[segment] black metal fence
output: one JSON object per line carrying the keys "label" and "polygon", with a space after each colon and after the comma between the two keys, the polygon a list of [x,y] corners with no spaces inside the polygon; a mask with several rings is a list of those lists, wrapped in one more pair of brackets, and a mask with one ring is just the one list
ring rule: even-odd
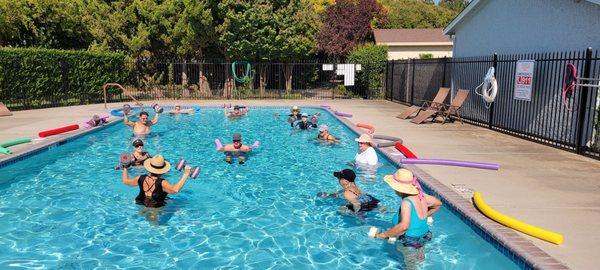
{"label": "black metal fence", "polygon": [[[600,103],[599,88],[591,86],[577,86],[571,97],[566,100],[572,110],[568,110],[563,103],[562,90],[567,63],[573,64],[577,69],[578,77],[600,79],[600,52],[590,49],[583,51],[505,55],[494,55],[478,57],[391,61],[387,63],[386,78],[386,99],[410,105],[421,105],[424,101],[432,100],[440,87],[451,87],[454,95],[458,89],[469,89],[470,93],[462,108],[462,115],[468,122],[492,129],[593,157],[600,158],[600,128],[599,109]],[[518,60],[535,60],[530,101],[514,99],[515,73]],[[482,97],[473,92],[483,81],[484,76],[490,67],[495,67],[498,86],[498,96],[488,109]],[[591,84],[598,85],[598,81],[593,82],[581,81],[580,84]],[[445,103],[450,102],[450,96]]]}
{"label": "black metal fence", "polygon": [[[109,102],[129,101],[133,98],[141,100],[184,99],[302,99],[363,98],[370,99],[383,98],[383,80],[386,62],[375,65],[353,65],[354,83],[346,83],[340,64],[318,60],[311,60],[288,63],[267,62],[263,63],[236,62],[232,63],[219,60],[204,60],[200,61],[139,61],[125,62],[122,68],[111,71],[116,74],[93,74],[97,77],[116,77],[123,78],[119,82],[127,91],[122,91],[116,87],[109,87],[107,98]],[[2,101],[10,110],[20,110],[62,106],[99,103],[104,101],[102,86],[115,81],[95,80],[100,82],[93,85],[77,83],[79,78],[72,75],[71,67],[62,63],[39,63],[40,68],[61,66],[50,75],[58,81],[49,85],[47,90],[33,92],[29,89],[19,88],[19,84],[11,83],[17,79],[4,76],[2,70],[21,66],[18,59],[11,59],[9,63],[0,61],[0,90]]]}

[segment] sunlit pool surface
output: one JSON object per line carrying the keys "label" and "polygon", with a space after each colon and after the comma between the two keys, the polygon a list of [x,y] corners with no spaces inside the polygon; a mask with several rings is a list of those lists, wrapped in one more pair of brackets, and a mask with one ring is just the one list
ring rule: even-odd
{"label": "sunlit pool surface", "polygon": [[[226,120],[221,109],[205,108],[193,115],[162,116],[146,141],[146,150],[153,154],[162,153],[171,163],[184,156],[192,165],[200,165],[203,169],[198,179],[190,180],[180,193],[172,196],[163,210],[157,225],[147,221],[134,201],[138,188],[124,186],[120,181],[121,172],[114,170],[119,153],[131,150],[132,133],[130,129],[119,123],[0,169],[0,267],[54,268],[127,268],[146,269],[169,268],[342,269],[392,269],[405,268],[405,256],[393,245],[366,236],[369,226],[390,227],[393,214],[400,200],[382,180],[383,176],[394,172],[395,166],[380,155],[381,166],[374,180],[360,175],[359,187],[378,198],[393,211],[369,213],[365,218],[339,215],[336,210],[344,201],[333,199],[322,199],[315,196],[318,191],[335,191],[340,187],[331,172],[345,168],[356,152],[355,134],[327,112],[308,108],[306,112],[321,112],[320,122],[329,125],[332,134],[343,140],[339,145],[327,145],[316,142],[317,131],[294,131],[286,122],[287,109],[259,108],[251,110],[248,117],[238,120]],[[417,266],[426,269],[516,269],[517,265],[479,236],[446,207],[436,214],[432,230],[434,238],[424,249],[424,256],[408,255],[408,262],[420,261]],[[260,139],[261,147],[250,155],[245,165],[224,163],[223,154],[215,151],[214,138],[220,138],[226,143],[234,132],[242,133],[246,144]],[[173,183],[178,180],[181,173],[173,170],[165,177]]]}

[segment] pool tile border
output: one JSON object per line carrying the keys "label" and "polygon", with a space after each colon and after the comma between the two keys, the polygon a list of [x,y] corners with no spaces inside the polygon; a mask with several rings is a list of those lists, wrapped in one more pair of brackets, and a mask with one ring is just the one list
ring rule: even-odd
{"label": "pool tile border", "polygon": [[[477,233],[487,241],[491,243],[506,256],[515,262],[522,268],[543,269],[570,269],[563,264],[517,233],[485,217],[474,207],[472,203],[415,165],[401,165],[399,155],[393,155],[393,148],[376,149],[398,167],[405,167],[410,169],[421,181],[424,186],[440,197],[443,202],[451,211],[455,213]],[[50,137],[38,143],[32,144],[33,148],[17,150],[13,154],[0,157],[0,168],[4,167],[61,145],[85,135],[94,133],[121,122],[122,117],[114,117],[108,124],[88,129],[82,129],[62,135]],[[357,127],[348,119],[335,115],[335,111],[327,108],[312,106],[305,106],[309,108],[325,110],[357,134],[366,133]],[[259,108],[263,107],[288,109],[290,106],[248,106],[248,108]],[[222,106],[198,106],[202,108],[222,108]]]}
{"label": "pool tile border", "polygon": [[[399,155],[393,155],[395,148],[390,147],[386,148],[375,148],[377,150],[398,167],[404,167],[410,169],[421,181],[421,183],[435,195],[439,196],[443,202],[451,211],[455,213],[477,233],[499,250],[506,256],[515,262],[520,268],[543,269],[570,269],[565,265],[557,260],[513,230],[493,221],[482,214],[476,209],[472,202],[466,199],[415,165],[405,165],[401,164]],[[320,108],[329,112],[332,116],[336,118],[357,134],[361,134],[366,133],[345,117],[337,116],[333,110],[324,108]]]}

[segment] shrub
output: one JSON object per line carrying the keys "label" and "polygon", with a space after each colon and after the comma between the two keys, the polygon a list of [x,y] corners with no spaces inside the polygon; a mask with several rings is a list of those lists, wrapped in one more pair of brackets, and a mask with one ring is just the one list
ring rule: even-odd
{"label": "shrub", "polygon": [[108,82],[125,83],[128,76],[128,71],[125,65],[125,56],[118,53],[109,53],[67,50],[41,49],[0,48],[0,98],[12,109],[34,108],[73,104],[83,104],[101,101],[103,96],[101,86]]}
{"label": "shrub", "polygon": [[419,59],[433,59],[433,54],[429,53],[420,53],[419,55]]}
{"label": "shrub", "polygon": [[378,92],[371,93],[371,97],[378,97],[383,94],[381,90],[383,83],[383,77],[387,60],[387,47],[371,44],[364,44],[353,49],[350,53],[347,59],[348,64],[349,63],[361,64],[361,71],[357,71],[357,81],[356,85],[362,89],[367,88],[367,90],[373,90]]}

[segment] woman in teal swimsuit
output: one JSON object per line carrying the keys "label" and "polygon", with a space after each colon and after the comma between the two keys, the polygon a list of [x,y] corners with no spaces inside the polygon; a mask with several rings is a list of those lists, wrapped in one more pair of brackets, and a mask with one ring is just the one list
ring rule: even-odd
{"label": "woman in teal swimsuit", "polygon": [[385,239],[392,237],[399,237],[399,239],[404,246],[411,247],[418,249],[422,247],[424,243],[431,239],[431,235],[427,221],[427,218],[437,211],[442,204],[440,200],[423,192],[417,178],[409,170],[403,169],[399,169],[392,175],[388,175],[384,177],[384,181],[389,185],[402,200],[399,211],[400,221],[388,230],[377,234],[376,238]]}

